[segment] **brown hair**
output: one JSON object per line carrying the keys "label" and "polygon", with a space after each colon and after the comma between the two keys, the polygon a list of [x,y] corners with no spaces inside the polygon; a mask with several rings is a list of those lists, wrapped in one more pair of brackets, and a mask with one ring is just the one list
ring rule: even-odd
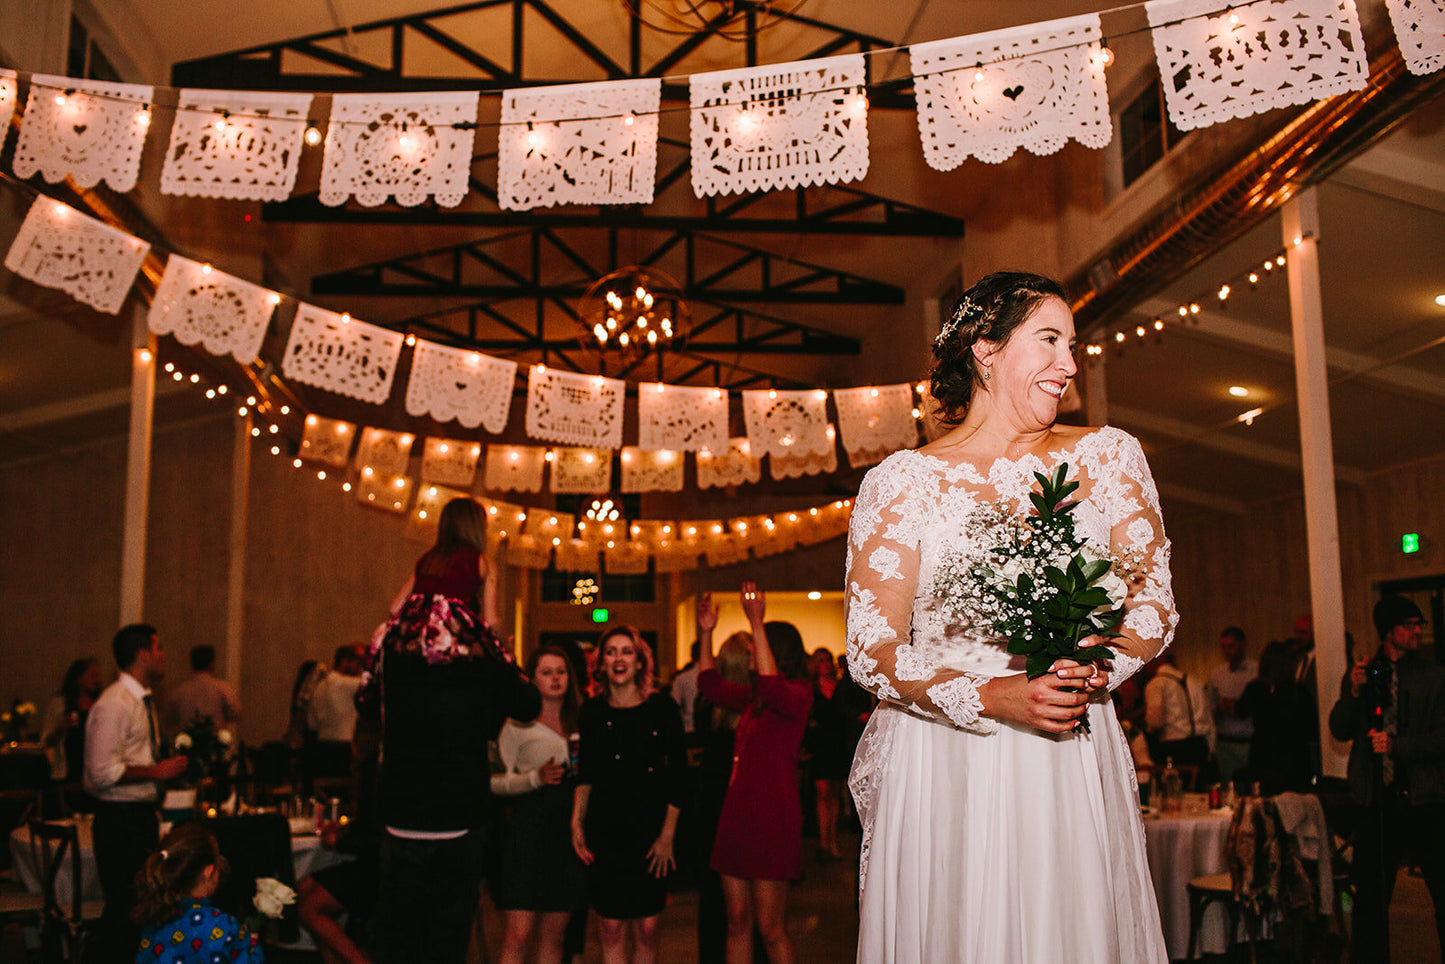
{"label": "brown hair", "polygon": [[603,632],[599,637],[595,650],[597,662],[594,675],[602,684],[603,694],[607,692],[606,672],[603,666],[605,645],[608,640],[616,636],[625,636],[632,642],[638,655],[639,666],[636,679],[636,683],[643,698],[648,698],[653,693],[656,683],[654,676],[655,660],[650,646],[635,627],[628,625],[616,625]]}
{"label": "brown hair", "polygon": [[992,273],[982,278],[966,291],[953,308],[932,347],[935,363],[930,375],[930,393],[940,404],[939,418],[944,424],[955,425],[962,421],[972,400],[975,388],[983,383],[983,376],[972,349],[975,343],[982,340],[1002,346],[1045,300],[1052,298],[1066,301],[1065,291],[1058,281],[1036,274],[1010,271]]}
{"label": "brown hair", "polygon": [[525,669],[526,675],[535,682],[536,671],[542,656],[551,656],[561,659],[567,671],[568,677],[568,686],[563,698],[561,716],[563,726],[569,733],[576,731],[578,713],[581,701],[579,684],[570,659],[563,649],[554,645],[544,645],[537,648],[528,658]]}
{"label": "brown hair", "polygon": [[161,840],[159,849],[149,855],[135,879],[137,901],[131,917],[141,928],[158,924],[175,916],[177,904],[192,893],[207,866],[215,865],[219,873],[224,874],[228,867],[214,836],[198,822],[189,822],[176,827]]}
{"label": "brown hair", "polygon": [[443,508],[439,518],[436,543],[423,559],[422,569],[429,574],[438,575],[444,572],[446,565],[456,552],[466,547],[475,548],[478,552],[485,553],[486,542],[484,517],[477,502],[469,497],[451,499]]}

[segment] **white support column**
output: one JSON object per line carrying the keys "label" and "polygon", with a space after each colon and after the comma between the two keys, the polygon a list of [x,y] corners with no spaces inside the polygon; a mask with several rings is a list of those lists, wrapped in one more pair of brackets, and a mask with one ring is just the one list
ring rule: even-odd
{"label": "white support column", "polygon": [[249,413],[246,417],[237,419],[233,455],[230,532],[228,543],[228,578],[225,635],[225,655],[223,676],[238,689],[242,686],[247,531],[249,512],[249,485],[251,462],[251,433],[252,419]]}
{"label": "white support column", "polygon": [[156,343],[147,326],[145,306],[135,308],[132,335],[132,362],[129,429],[124,498],[119,622],[123,625],[142,621],[144,608],[144,588],[155,387]]}
{"label": "white support column", "polygon": [[1282,234],[1287,251],[1289,287],[1299,415],[1312,613],[1314,626],[1316,669],[1323,770],[1326,775],[1344,776],[1347,759],[1329,735],[1327,721],[1346,667],[1342,574],[1328,390],[1328,379],[1318,255],[1319,222],[1316,191],[1312,187],[1299,193],[1282,207]]}
{"label": "white support column", "polygon": [[1104,354],[1093,356],[1085,355],[1082,363],[1085,413],[1085,424],[1091,426],[1100,426],[1108,424],[1108,407],[1106,381],[1106,368],[1107,348]]}

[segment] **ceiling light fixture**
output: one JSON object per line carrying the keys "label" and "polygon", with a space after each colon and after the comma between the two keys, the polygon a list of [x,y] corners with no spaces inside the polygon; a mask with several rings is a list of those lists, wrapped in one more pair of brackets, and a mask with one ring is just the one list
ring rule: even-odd
{"label": "ceiling light fixture", "polygon": [[1235,385],[1228,388],[1228,393],[1232,396],[1238,398],[1248,397],[1249,393],[1248,389],[1242,386]]}
{"label": "ceiling light fixture", "polygon": [[643,354],[652,350],[679,346],[684,340],[690,313],[679,283],[666,273],[652,267],[630,266],[613,271],[594,282],[584,294],[579,305],[578,318],[584,346]]}

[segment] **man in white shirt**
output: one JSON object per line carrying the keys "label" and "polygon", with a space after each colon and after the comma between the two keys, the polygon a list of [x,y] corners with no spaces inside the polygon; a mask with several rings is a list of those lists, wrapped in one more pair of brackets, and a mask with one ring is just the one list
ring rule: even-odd
{"label": "man in white shirt", "polygon": [[1212,752],[1215,734],[1212,709],[1202,686],[1175,666],[1172,650],[1166,650],[1160,655],[1158,669],[1145,688],[1146,728],[1157,742],[1156,765],[1163,765],[1168,757],[1177,765],[1206,767]]}
{"label": "man in white shirt", "polygon": [[332,670],[316,684],[307,711],[307,727],[317,735],[308,771],[308,777],[344,777],[350,775],[352,755],[351,742],[355,731],[357,716],[355,697],[361,683],[361,674],[364,667],[364,648],[355,644],[338,647],[334,654]]}
{"label": "man in white shirt", "polygon": [[1218,647],[1224,661],[1211,671],[1206,689],[1209,704],[1213,710],[1217,736],[1215,754],[1222,780],[1232,779],[1235,772],[1247,764],[1249,744],[1254,730],[1252,718],[1236,716],[1235,705],[1247,685],[1259,675],[1257,662],[1245,656],[1245,635],[1241,629],[1231,626],[1222,631]]}
{"label": "man in white shirt", "polygon": [[150,687],[162,677],[165,657],[153,627],[138,623],[120,628],[113,640],[113,652],[121,675],[101,693],[89,714],[86,726],[84,788],[96,799],[93,844],[105,907],[95,935],[87,946],[87,961],[132,960],[139,941],[139,929],[129,918],[135,903],[134,877],[159,842],[157,808],[161,794],[161,782],[182,775],[188,762],[183,755],[161,760],[158,723]]}

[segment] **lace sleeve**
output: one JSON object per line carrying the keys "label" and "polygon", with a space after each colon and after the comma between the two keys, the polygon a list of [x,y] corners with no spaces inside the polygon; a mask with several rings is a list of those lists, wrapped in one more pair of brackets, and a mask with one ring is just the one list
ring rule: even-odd
{"label": "lace sleeve", "polygon": [[916,713],[980,732],[993,732],[998,724],[983,717],[977,679],[920,654],[911,643],[911,620],[920,567],[919,545],[931,504],[926,494],[938,487],[933,475],[909,470],[910,453],[899,453],[868,474],[855,501],[850,526],[846,580],[846,623],[848,666],[856,682],[883,698]]}
{"label": "lace sleeve", "polygon": [[1130,580],[1124,618],[1118,630],[1122,635],[1110,643],[1118,652],[1110,677],[1109,688],[1114,689],[1170,645],[1178,619],[1171,584],[1169,542],[1162,521],[1158,493],[1140,444],[1131,436],[1121,432],[1115,464],[1105,467],[1105,475],[1111,475],[1106,506],[1112,548],[1118,557],[1130,560],[1138,567]]}

